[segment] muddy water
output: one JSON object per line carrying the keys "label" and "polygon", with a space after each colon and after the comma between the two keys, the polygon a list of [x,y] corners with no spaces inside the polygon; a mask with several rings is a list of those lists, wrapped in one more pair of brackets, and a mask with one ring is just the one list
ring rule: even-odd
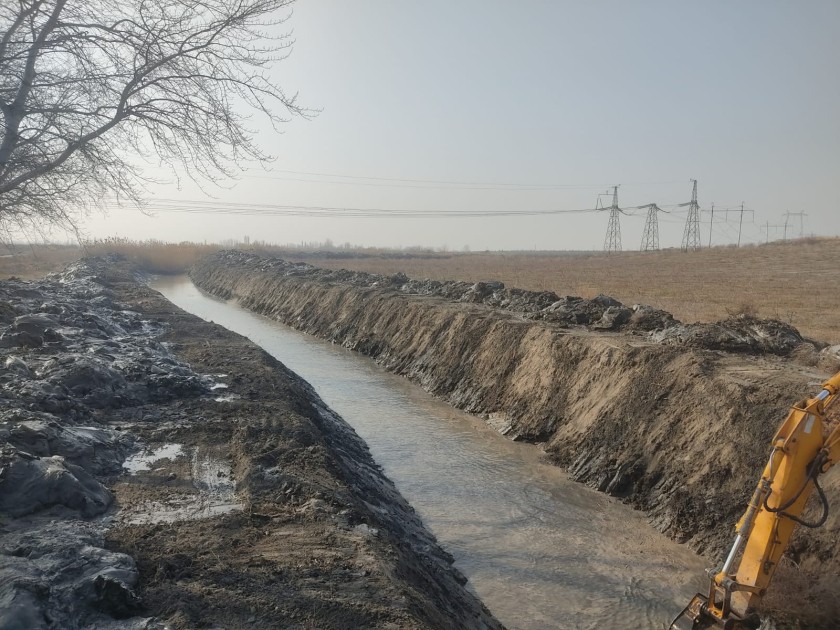
{"label": "muddy water", "polygon": [[204,294],[184,278],[157,279],[152,286],[181,308],[249,337],[311,383],[327,404],[348,421],[369,445],[373,455],[444,546],[456,559],[456,565],[470,579],[470,584],[495,615],[510,628],[529,629],[664,628],[695,592],[704,588],[702,577],[706,562],[652,530],[642,516],[617,501],[568,480],[560,469],[544,463],[537,447],[508,441],[478,419],[436,400],[405,379],[390,374],[366,358]]}
{"label": "muddy water", "polygon": [[131,524],[149,524],[173,522],[181,520],[199,520],[242,509],[243,505],[236,498],[229,454],[217,448],[204,446],[185,448],[182,444],[168,443],[157,448],[147,449],[143,448],[126,459],[123,465],[124,470],[141,483],[161,484],[160,477],[169,472],[169,467],[157,468],[164,462],[174,463],[184,459],[185,477],[190,484],[180,492],[174,491],[163,499],[123,506],[116,520]]}

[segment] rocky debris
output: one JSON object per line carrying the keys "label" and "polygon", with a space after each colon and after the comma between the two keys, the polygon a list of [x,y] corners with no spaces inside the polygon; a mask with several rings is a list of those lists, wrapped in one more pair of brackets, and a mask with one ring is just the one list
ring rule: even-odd
{"label": "rocky debris", "polygon": [[[501,281],[468,282],[409,279],[403,272],[388,276],[355,271],[321,269],[307,263],[288,262],[279,258],[270,258],[235,250],[215,253],[207,259],[207,264],[222,267],[237,267],[260,273],[269,273],[327,284],[391,290],[407,295],[433,296],[460,303],[479,304],[512,312],[528,319],[543,321],[566,328],[580,327],[594,330],[638,333],[655,342],[737,353],[789,355],[803,340],[796,329],[780,321],[750,317],[733,317],[714,323],[683,324],[667,312],[647,305],[637,304],[629,307],[609,296],[599,295],[591,299],[572,296],[561,297],[552,292],[538,292],[506,287]],[[229,298],[222,289],[216,294]]]}
{"label": "rocky debris", "polygon": [[116,307],[108,290],[94,282],[95,271],[86,266],[76,264],[61,274],[49,277],[40,283],[9,281],[0,284],[0,300],[14,302],[16,311],[24,312],[6,326],[0,325],[0,356],[5,368],[0,373],[0,409],[6,406],[73,415],[92,409],[111,409],[206,393],[210,384],[175,359],[167,349],[151,338],[160,332],[160,325],[142,318],[138,313]]}

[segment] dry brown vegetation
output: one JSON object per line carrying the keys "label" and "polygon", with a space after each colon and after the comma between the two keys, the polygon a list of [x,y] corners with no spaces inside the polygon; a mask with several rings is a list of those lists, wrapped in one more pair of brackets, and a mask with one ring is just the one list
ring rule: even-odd
{"label": "dry brown vegetation", "polygon": [[[678,250],[613,254],[569,252],[517,253],[496,252],[435,254],[426,251],[390,253],[345,249],[318,255],[311,252],[266,245],[248,246],[249,250],[308,262],[326,268],[341,268],[387,274],[401,271],[412,277],[474,281],[496,279],[510,287],[553,291],[560,295],[591,297],[603,292],[627,304],[644,303],[670,311],[682,321],[711,321],[742,313],[783,320],[799,328],[808,337],[831,343],[840,343],[840,285],[835,264],[840,260],[840,239],[810,239],[740,248],[724,247],[685,253]],[[79,246],[44,245],[11,247],[0,258],[0,277],[35,278],[62,267],[79,256],[119,252],[154,274],[183,273],[196,260],[222,247],[218,245],[191,243],[135,242],[122,239],[108,239]]]}
{"label": "dry brown vegetation", "polygon": [[31,245],[12,244],[1,246],[0,251],[0,278],[6,279],[13,277],[25,279],[34,279],[42,277],[48,273],[62,268],[74,260],[79,259],[81,251],[78,246],[46,244]]}
{"label": "dry brown vegetation", "polygon": [[31,244],[6,246],[6,251],[0,253],[0,278],[18,277],[25,279],[33,279],[42,277],[50,272],[59,270],[71,262],[82,257],[118,253],[123,255],[150,273],[169,274],[182,273],[198,259],[220,249],[220,246],[191,243],[174,244],[155,241],[136,242],[123,239],[107,239],[87,242],[81,245]]}
{"label": "dry brown vegetation", "polygon": [[797,327],[805,336],[831,343],[840,343],[840,280],[837,275],[840,258],[840,239],[811,239],[740,248],[722,247],[692,252],[669,250],[654,252],[627,252],[610,255],[600,253],[463,253],[413,259],[379,257],[338,259],[306,257],[307,261],[318,266],[386,273],[402,271],[411,277],[475,281],[492,279],[504,282],[507,286],[535,290],[549,290],[561,295],[576,295],[590,298],[600,293],[607,294],[627,304],[644,303],[669,311],[684,322],[713,321],[734,314],[744,313],[783,320]]}
{"label": "dry brown vegetation", "polygon": [[148,241],[140,242],[121,239],[105,239],[107,240],[89,242],[84,245],[84,255],[93,256],[104,255],[110,253],[117,253],[122,255],[139,267],[150,273],[157,274],[176,274],[183,273],[199,259],[221,249],[221,245],[211,244],[202,244],[189,242],[175,243],[168,243],[157,241]]}

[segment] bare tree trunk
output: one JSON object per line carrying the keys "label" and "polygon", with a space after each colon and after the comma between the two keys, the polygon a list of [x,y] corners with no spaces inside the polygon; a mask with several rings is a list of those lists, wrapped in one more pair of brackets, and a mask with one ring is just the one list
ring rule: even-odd
{"label": "bare tree trunk", "polygon": [[263,31],[284,22],[289,15],[278,14],[294,0],[154,0],[137,4],[120,0],[21,0],[13,6],[0,7],[0,110],[3,126],[0,130],[0,236],[17,227],[56,224],[72,227],[71,211],[115,196],[141,203],[142,175],[133,156],[153,156],[166,163],[179,163],[191,177],[215,180],[233,173],[242,160],[267,160],[244,123],[248,110],[261,112],[275,125],[293,116],[312,114],[265,76],[269,63],[286,55],[291,44],[287,34],[267,40]]}

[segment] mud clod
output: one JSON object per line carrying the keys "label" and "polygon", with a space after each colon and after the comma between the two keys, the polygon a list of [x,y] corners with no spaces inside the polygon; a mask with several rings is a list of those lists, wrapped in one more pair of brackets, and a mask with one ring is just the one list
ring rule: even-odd
{"label": "mud clod", "polygon": [[768,353],[787,356],[805,342],[795,328],[783,322],[742,315],[711,324],[675,325],[652,333],[651,338],[657,342],[681,344],[698,348],[756,354]]}

